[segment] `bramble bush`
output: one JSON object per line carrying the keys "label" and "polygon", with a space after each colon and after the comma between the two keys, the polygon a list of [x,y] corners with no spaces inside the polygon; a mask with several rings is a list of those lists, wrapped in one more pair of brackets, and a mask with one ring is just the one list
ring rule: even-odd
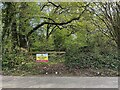
{"label": "bramble bush", "polygon": [[7,52],[2,55],[2,65],[3,69],[2,67],[3,72],[8,72],[6,73],[10,72],[13,72],[18,70],[29,71],[33,68],[34,64],[32,63],[33,61],[33,59],[26,53],[13,51],[11,52]]}
{"label": "bramble bush", "polygon": [[99,69],[97,68],[101,69],[106,68],[117,70],[118,70],[119,62],[119,58],[118,60],[117,54],[112,53],[111,55],[110,53],[104,54],[95,54],[98,52],[94,52],[94,49],[92,47],[88,46],[81,47],[76,45],[77,46],[71,46],[66,50],[65,61],[65,65],[69,68],[92,68]]}

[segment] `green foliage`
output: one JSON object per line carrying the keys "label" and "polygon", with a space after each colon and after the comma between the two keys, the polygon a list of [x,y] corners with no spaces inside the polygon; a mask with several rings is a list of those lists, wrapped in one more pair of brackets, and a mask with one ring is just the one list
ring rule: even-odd
{"label": "green foliage", "polygon": [[65,45],[64,47],[65,42],[65,38],[64,34],[66,33],[62,33],[62,32],[58,30],[58,31],[55,32],[53,36],[55,48],[56,51],[61,51],[65,50]]}
{"label": "green foliage", "polygon": [[65,65],[69,68],[88,68],[101,69],[106,68],[111,69],[118,70],[119,62],[117,55],[113,53],[112,54],[108,54],[102,55],[104,54],[100,55],[101,54],[97,55],[96,56],[96,52],[94,52],[93,48],[92,48],[89,46],[80,47],[77,45],[75,46],[73,46],[69,47],[66,53],[65,60],[66,58],[65,63]]}
{"label": "green foliage", "polygon": [[22,63],[24,63],[26,59],[24,54],[20,53],[22,54],[19,53],[19,54],[13,51],[12,53],[7,52],[6,54],[3,54],[3,60],[2,65],[4,68],[2,69],[6,68],[4,69],[10,69],[15,68],[20,65],[22,65]]}
{"label": "green foliage", "polygon": [[9,74],[16,71],[16,72],[19,71],[29,71],[33,68],[34,64],[33,63],[33,58],[34,60],[33,56],[31,56],[24,52],[17,50],[16,51],[8,52],[4,53],[2,57],[3,57],[2,60],[3,58],[2,63],[2,68],[3,66],[2,70],[4,71],[3,74],[5,71],[5,74]]}
{"label": "green foliage", "polygon": [[[116,14],[118,13],[117,8],[114,12],[116,12],[112,17],[114,17],[112,22],[110,18],[108,17],[107,16],[108,20],[106,20],[106,16],[104,15],[112,15],[113,13],[109,14],[110,12],[106,12],[103,8],[101,10],[102,3],[90,3],[89,7],[87,7],[86,11],[85,8],[86,2],[52,2],[42,2],[38,3],[34,2],[35,3],[29,2],[21,2],[15,3],[5,2],[7,3],[3,3],[2,10],[2,23],[0,21],[0,26],[4,27],[3,28],[2,35],[0,32],[0,37],[1,35],[3,40],[2,43],[3,62],[2,60],[3,71],[8,71],[20,73],[23,70],[25,74],[26,72],[36,74],[41,74],[42,72],[41,68],[47,65],[50,66],[54,64],[58,64],[60,63],[65,64],[69,68],[93,68],[98,69],[107,68],[115,70],[117,70],[119,65],[119,60],[116,53],[117,53],[117,49],[119,48],[118,41],[116,41],[119,37],[119,31],[116,26],[116,28],[113,27],[117,25],[119,29],[119,25],[118,24],[119,20]],[[26,53],[21,50],[16,49],[17,47],[22,48],[18,46],[20,45],[18,44],[23,43],[23,47],[25,43],[20,41],[20,39],[27,39],[28,43],[30,44],[26,47],[30,49],[30,52],[61,51],[66,51],[65,58],[60,54],[52,54],[49,58],[49,62],[47,63],[36,63],[35,60],[35,55],[32,56],[27,53]],[[116,5],[111,3],[110,7],[111,6],[113,6],[114,7],[108,10],[112,10]],[[20,35],[23,35],[27,38],[20,38]],[[74,19],[79,16],[80,15],[81,15],[78,20]],[[96,10],[91,10],[90,7]],[[72,23],[69,21],[73,19]],[[32,31],[33,31],[30,35],[28,34]],[[106,6],[108,4],[102,4]],[[84,14],[83,11],[85,9]]]}

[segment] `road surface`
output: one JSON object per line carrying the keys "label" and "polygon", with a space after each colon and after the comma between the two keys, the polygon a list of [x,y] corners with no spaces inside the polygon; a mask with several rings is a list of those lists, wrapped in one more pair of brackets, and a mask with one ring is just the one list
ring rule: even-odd
{"label": "road surface", "polygon": [[32,77],[29,77],[25,76],[27,77],[13,76],[3,76],[2,79],[2,88],[118,88],[118,78],[116,77],[34,77],[36,76]]}

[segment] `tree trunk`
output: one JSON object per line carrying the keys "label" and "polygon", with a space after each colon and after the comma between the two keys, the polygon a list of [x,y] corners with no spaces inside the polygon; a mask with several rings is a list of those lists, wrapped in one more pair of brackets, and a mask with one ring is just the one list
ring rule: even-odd
{"label": "tree trunk", "polygon": [[12,36],[13,45],[13,49],[15,49],[15,48],[18,44],[18,40],[17,29],[16,22],[15,20],[12,24],[11,30]]}

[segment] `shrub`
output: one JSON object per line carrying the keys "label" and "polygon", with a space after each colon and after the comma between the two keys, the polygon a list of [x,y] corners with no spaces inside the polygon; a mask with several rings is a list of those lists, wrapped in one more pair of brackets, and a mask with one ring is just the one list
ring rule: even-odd
{"label": "shrub", "polygon": [[19,69],[23,69],[25,67],[29,67],[31,66],[27,64],[30,62],[30,59],[27,54],[28,53],[18,52],[12,51],[14,52],[5,52],[7,53],[3,54],[2,59],[2,67],[3,71],[11,70],[16,69],[16,70]]}
{"label": "shrub", "polygon": [[87,46],[83,47],[75,46],[76,47],[72,46],[70,47],[66,50],[65,61],[65,65],[69,68],[96,68],[94,69],[99,68],[106,68],[113,69],[117,70],[119,65],[118,66],[119,62],[118,58],[116,54],[107,54],[103,55],[99,54],[95,54],[97,53],[93,51],[92,47]]}

